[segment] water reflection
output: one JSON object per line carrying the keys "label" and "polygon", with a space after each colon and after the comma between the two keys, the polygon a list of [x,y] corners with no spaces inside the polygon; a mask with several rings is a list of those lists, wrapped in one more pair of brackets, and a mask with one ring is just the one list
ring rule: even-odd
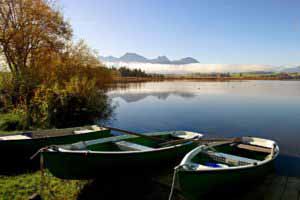
{"label": "water reflection", "polygon": [[173,89],[166,87],[168,88],[162,88],[156,87],[157,82],[145,82],[144,83],[140,83],[118,84],[114,86],[108,93],[111,98],[114,98],[119,97],[125,101],[128,102],[135,102],[143,99],[149,96],[155,97],[158,99],[165,100],[171,95],[179,96],[183,98],[191,98],[195,96],[194,92],[188,91],[183,91],[179,88],[180,89],[173,88]]}
{"label": "water reflection", "polygon": [[108,94],[118,106],[115,111],[115,120],[109,123],[114,126],[141,132],[168,130],[186,130],[202,132],[207,135],[225,137],[248,135],[269,138],[278,141],[281,148],[282,154],[300,158],[300,136],[299,132],[300,128],[300,81],[250,81],[228,82],[203,82],[181,81],[171,81],[169,82],[151,82],[136,84],[127,84],[121,88],[116,88],[108,92]]}
{"label": "water reflection", "polygon": [[227,94],[240,96],[257,97],[263,98],[266,97],[283,97],[281,98],[298,97],[299,99],[300,93],[300,83],[297,81],[240,81],[218,82],[204,82],[182,81],[170,81],[166,82],[150,82],[136,83],[118,84],[114,87],[107,93],[112,97],[122,97],[126,95],[136,95],[145,96],[144,98],[148,96],[167,97],[161,99],[165,99],[171,94],[189,98],[198,95],[218,95]]}
{"label": "water reflection", "polygon": [[119,95],[121,94],[114,93],[116,94],[110,94],[111,98],[115,98],[118,97],[122,99],[128,103],[132,102],[136,102],[144,99],[149,96],[155,97],[160,100],[165,100],[171,95],[178,96],[184,98],[193,98],[195,95],[191,93],[177,92],[156,92],[152,93],[126,93]]}

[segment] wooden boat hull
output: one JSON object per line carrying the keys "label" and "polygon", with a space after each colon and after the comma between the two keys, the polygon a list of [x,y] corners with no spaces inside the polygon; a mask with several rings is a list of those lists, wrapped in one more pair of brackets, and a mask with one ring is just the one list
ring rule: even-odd
{"label": "wooden boat hull", "polygon": [[250,184],[256,182],[267,174],[274,169],[274,162],[272,161],[264,165],[259,166],[252,168],[248,168],[232,170],[214,171],[177,171],[177,179],[179,182],[180,188],[183,194],[187,199],[192,200],[200,199],[202,197],[207,194],[211,194],[218,195],[218,192],[222,192],[229,191],[233,192],[239,186],[246,184]]}
{"label": "wooden boat hull", "polygon": [[[17,140],[0,140],[0,145],[1,167],[0,165],[1,172],[6,172],[2,170],[14,168],[21,168],[27,166],[37,166],[38,156],[33,160],[29,158],[40,149],[47,146],[54,145],[68,144],[80,141],[84,141],[94,139],[111,136],[110,130],[106,129],[104,130],[95,131],[88,133],[82,134],[78,134],[66,135],[54,137],[48,137],[31,139]],[[51,136],[51,133],[48,134]],[[55,130],[52,131],[55,132]]]}
{"label": "wooden boat hull", "polygon": [[165,167],[166,166],[172,166],[179,163],[181,158],[189,151],[195,147],[195,143],[189,142],[187,144],[177,147],[168,149],[164,149],[156,151],[140,152],[135,152],[107,153],[79,153],[57,152],[43,152],[43,157],[46,168],[56,177],[64,179],[88,179],[95,178],[109,171],[113,173],[135,173],[138,171],[147,171],[149,172],[156,169],[155,166]]}
{"label": "wooden boat hull", "polygon": [[218,142],[207,145],[201,145],[189,152],[183,159],[178,167],[176,167],[176,176],[183,194],[188,199],[192,200],[201,198],[206,199],[206,195],[213,197],[224,194],[235,195],[237,190],[242,189],[250,184],[258,182],[274,168],[274,161],[277,157],[279,153],[279,148],[275,141],[260,138],[250,137],[243,137],[238,140],[225,142]]}

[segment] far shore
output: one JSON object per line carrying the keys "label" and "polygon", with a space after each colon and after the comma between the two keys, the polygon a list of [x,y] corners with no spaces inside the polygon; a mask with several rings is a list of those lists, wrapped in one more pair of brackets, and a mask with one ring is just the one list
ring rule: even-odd
{"label": "far shore", "polygon": [[232,81],[236,81],[255,80],[300,80],[300,78],[294,78],[274,77],[262,77],[264,76],[258,77],[188,77],[182,76],[174,77],[166,76],[164,77],[118,77],[114,79],[115,84],[116,83],[127,83],[142,82],[161,81],[181,81],[179,80],[186,81],[210,81],[215,82]]}

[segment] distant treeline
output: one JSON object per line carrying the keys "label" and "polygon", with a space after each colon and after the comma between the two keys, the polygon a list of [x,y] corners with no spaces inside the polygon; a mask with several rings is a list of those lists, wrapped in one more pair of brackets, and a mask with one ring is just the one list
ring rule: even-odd
{"label": "distant treeline", "polygon": [[300,80],[300,73],[289,73],[283,72],[279,73],[273,72],[246,72],[244,73],[197,73],[181,75],[165,75],[164,78],[170,80],[170,79],[174,79],[179,80],[177,79],[185,80],[183,79],[196,80],[247,80],[288,80],[292,79],[296,80]]}
{"label": "distant treeline", "polygon": [[166,75],[158,74],[150,74],[141,69],[132,69],[124,66],[119,68],[113,67],[111,69],[115,81],[119,82],[120,81],[130,82],[141,81],[158,80],[187,79],[195,79],[200,80],[198,79],[211,80],[234,80],[238,79],[239,80],[243,79],[248,80],[275,80],[296,79],[300,79],[300,73],[286,73],[282,72],[280,73],[272,72],[258,71],[254,72],[232,73],[226,72],[228,73],[202,73],[180,74],[164,74]]}
{"label": "distant treeline", "polygon": [[161,77],[162,75],[153,74],[149,74],[144,71],[140,69],[132,69],[125,67],[115,68],[117,67],[112,67],[112,69],[115,73],[117,76],[124,77]]}

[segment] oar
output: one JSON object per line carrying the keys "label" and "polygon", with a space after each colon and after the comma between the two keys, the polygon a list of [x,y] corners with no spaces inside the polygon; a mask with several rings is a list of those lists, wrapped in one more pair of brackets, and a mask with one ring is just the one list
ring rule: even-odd
{"label": "oar", "polygon": [[151,136],[143,134],[130,131],[117,128],[105,126],[102,126],[102,127],[112,130],[125,133],[131,135],[133,135],[146,138],[157,141],[158,142],[164,142],[164,143],[168,141],[166,140],[158,137],[152,136]]}
{"label": "oar", "polygon": [[196,143],[211,142],[241,142],[241,138],[214,138],[210,139],[181,139],[177,140],[169,141],[159,144],[160,146],[164,146],[173,145],[179,144],[191,141]]}
{"label": "oar", "polygon": [[105,126],[101,126],[101,127],[116,131],[126,133],[126,134],[138,136],[154,140],[158,142],[162,142],[158,145],[161,146],[163,146],[174,145],[182,143],[191,141],[199,143],[202,142],[227,142],[225,141],[232,142],[240,142],[241,140],[241,138],[226,138],[208,139],[187,139],[182,139],[169,141],[164,139],[153,136],[151,136],[143,134],[130,131],[112,127]]}

